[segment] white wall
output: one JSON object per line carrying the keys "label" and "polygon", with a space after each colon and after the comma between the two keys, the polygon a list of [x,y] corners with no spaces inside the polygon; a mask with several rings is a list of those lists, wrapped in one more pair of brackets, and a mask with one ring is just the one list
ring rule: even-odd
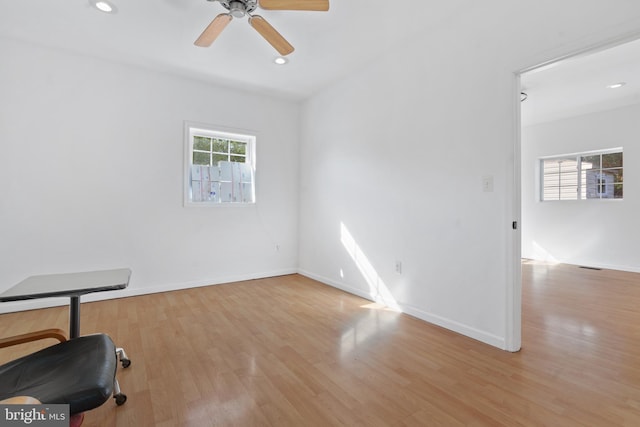
{"label": "white wall", "polygon": [[[640,239],[640,229],[637,224],[640,210],[640,142],[637,137],[640,133],[640,105],[628,107],[525,127],[522,132],[522,224],[522,255],[527,258],[560,262],[572,264],[640,272],[640,251],[637,246]],[[566,154],[615,147],[624,147],[624,200],[587,200],[560,202],[539,202],[539,157]]]}
{"label": "white wall", "polygon": [[[518,334],[509,334],[510,317],[519,317],[511,302],[519,299],[513,285],[518,254],[511,225],[516,216],[513,179],[514,159],[518,159],[514,146],[517,130],[515,115],[519,96],[513,73],[597,42],[640,30],[640,3],[625,1],[606,2],[556,1],[517,2],[504,0],[470,3],[459,16],[439,27],[426,27],[414,37],[310,99],[304,106],[302,121],[300,240],[300,270],[305,274],[349,291],[396,304],[403,311],[502,348],[519,348]],[[482,177],[493,177],[494,192],[482,192]],[[402,275],[394,271],[396,259],[402,261]]]}
{"label": "white wall", "polygon": [[[0,291],[11,286],[29,275],[126,267],[133,269],[130,289],[116,296],[293,272],[297,266],[297,237],[299,104],[214,86],[147,70],[5,40],[0,40],[1,58],[0,81]],[[257,132],[257,204],[253,207],[183,208],[183,120],[194,121]],[[2,303],[2,311],[17,307]]]}

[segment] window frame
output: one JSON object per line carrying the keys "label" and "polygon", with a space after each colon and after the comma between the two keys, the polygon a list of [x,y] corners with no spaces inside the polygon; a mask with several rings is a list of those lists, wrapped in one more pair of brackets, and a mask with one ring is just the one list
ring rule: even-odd
{"label": "window frame", "polygon": [[[258,137],[257,132],[249,130],[232,128],[190,121],[184,121],[184,136],[183,203],[185,207],[247,207],[256,205],[256,142]],[[194,142],[194,136],[202,136],[210,138],[228,139],[234,141],[247,143],[244,163],[250,166],[252,178],[252,202],[244,202],[240,201],[234,202],[196,201],[192,200],[191,193],[191,167],[193,164]],[[230,146],[227,155],[233,157]]]}
{"label": "window frame", "polygon": [[[623,147],[618,147],[614,148],[580,152],[562,155],[544,156],[538,158],[539,181],[538,202],[561,202],[594,200],[620,201],[624,200],[624,151]],[[599,171],[615,169],[619,169],[623,171],[622,182],[614,182],[610,185],[622,184],[622,197],[587,197],[587,179],[586,174],[587,169],[582,169],[582,158],[597,155],[601,156],[616,153],[622,153],[622,165],[618,168],[604,168],[600,165]],[[545,162],[556,159],[561,160],[571,160],[576,162],[577,183],[576,192],[576,198],[566,199],[559,198],[557,199],[545,199]]]}

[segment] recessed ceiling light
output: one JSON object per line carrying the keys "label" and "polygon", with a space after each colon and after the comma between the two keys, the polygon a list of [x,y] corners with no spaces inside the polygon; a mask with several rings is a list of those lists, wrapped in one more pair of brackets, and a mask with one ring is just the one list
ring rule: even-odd
{"label": "recessed ceiling light", "polygon": [[288,59],[284,57],[280,56],[274,59],[274,63],[278,65],[284,65],[288,63]]}
{"label": "recessed ceiling light", "polygon": [[607,88],[612,89],[616,89],[621,87],[627,84],[625,83],[627,82],[620,82],[612,84],[606,86]]}
{"label": "recessed ceiling light", "polygon": [[113,14],[117,12],[117,10],[115,6],[110,2],[105,0],[89,0],[89,3],[96,8],[101,11],[106,13]]}

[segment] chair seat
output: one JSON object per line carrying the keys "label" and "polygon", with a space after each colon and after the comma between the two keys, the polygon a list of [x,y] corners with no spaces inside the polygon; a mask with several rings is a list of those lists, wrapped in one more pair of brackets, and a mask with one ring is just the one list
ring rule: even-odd
{"label": "chair seat", "polygon": [[46,348],[0,366],[0,400],[13,396],[20,395],[33,396],[45,404],[69,404],[71,415],[99,407],[111,397],[117,365],[115,345],[106,334],[96,334],[75,338]]}

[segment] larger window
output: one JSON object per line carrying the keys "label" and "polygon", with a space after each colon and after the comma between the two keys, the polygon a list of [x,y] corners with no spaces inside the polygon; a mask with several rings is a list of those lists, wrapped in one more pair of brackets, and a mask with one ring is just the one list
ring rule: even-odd
{"label": "larger window", "polygon": [[254,170],[255,160],[255,135],[233,133],[217,130],[213,126],[185,122],[185,204],[190,205],[250,204],[255,202]]}
{"label": "larger window", "polygon": [[541,181],[541,201],[558,200],[611,199],[623,199],[623,152],[622,148],[609,150],[580,153],[570,155],[545,158],[540,159]]}

